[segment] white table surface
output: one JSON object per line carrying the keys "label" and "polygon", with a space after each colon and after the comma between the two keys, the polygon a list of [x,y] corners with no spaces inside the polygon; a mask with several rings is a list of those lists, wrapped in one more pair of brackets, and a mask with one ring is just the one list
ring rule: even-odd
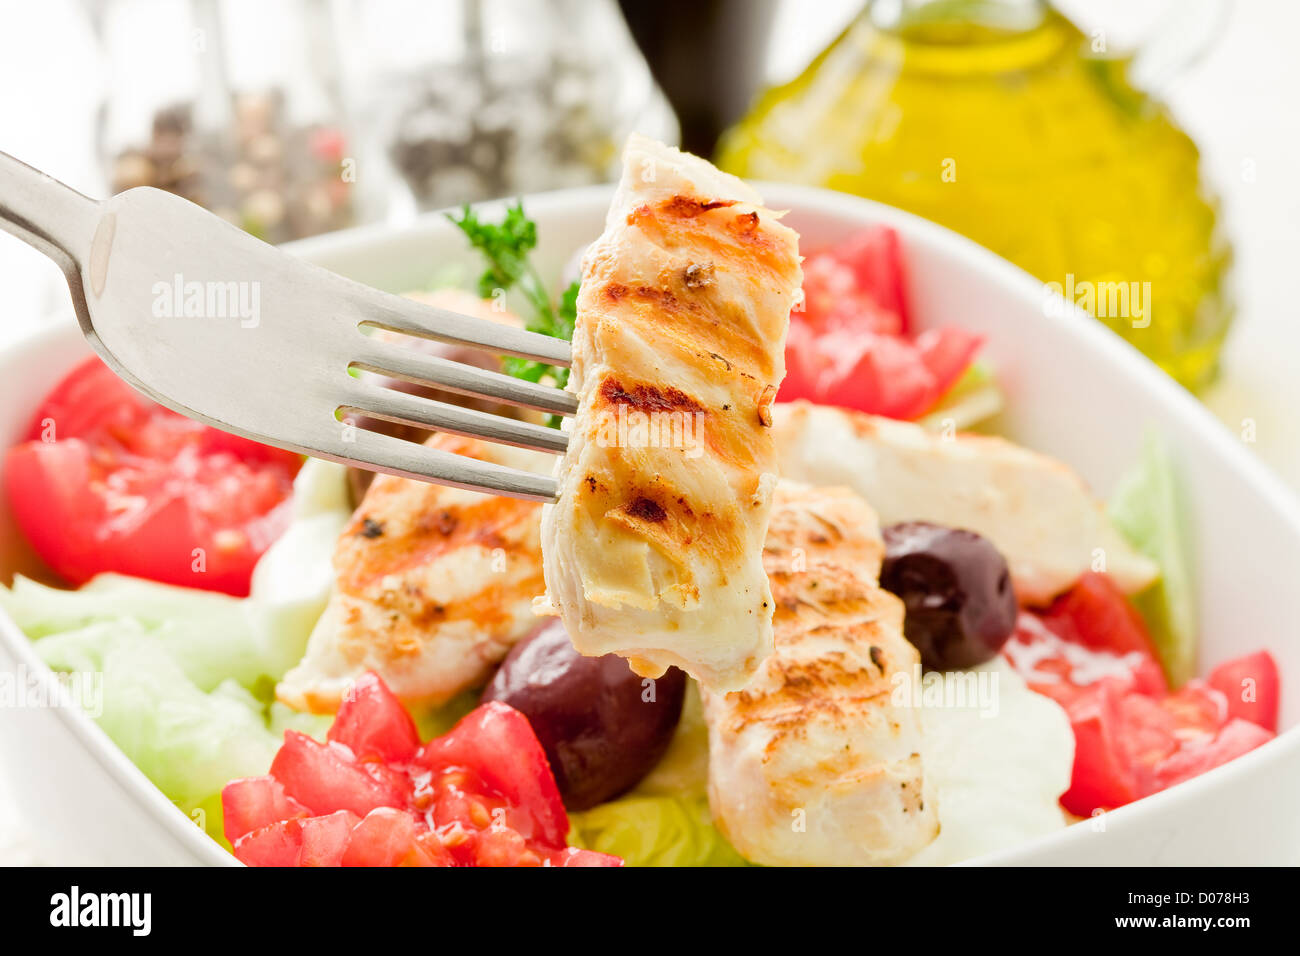
{"label": "white table surface", "polygon": [[[1224,198],[1225,212],[1237,253],[1238,321],[1226,350],[1223,379],[1206,398],[1210,407],[1235,429],[1251,419],[1257,436],[1251,448],[1296,488],[1300,490],[1300,449],[1295,420],[1300,402],[1300,297],[1292,285],[1300,271],[1300,61],[1294,51],[1300,32],[1300,4],[1287,0],[1239,0],[1214,49],[1169,88],[1166,98],[1202,150],[1206,173]],[[0,148],[92,194],[102,189],[93,159],[92,132],[100,75],[92,43],[74,0],[0,0]],[[57,269],[40,254],[0,233],[0,348],[39,327],[44,316],[65,302],[66,290]],[[838,31],[859,0],[830,0],[814,6],[783,0],[770,59],[772,75],[789,74]],[[44,861],[39,849],[24,831],[0,777],[0,864]],[[1063,4],[1091,27],[1090,18],[1132,16],[1133,1]]]}

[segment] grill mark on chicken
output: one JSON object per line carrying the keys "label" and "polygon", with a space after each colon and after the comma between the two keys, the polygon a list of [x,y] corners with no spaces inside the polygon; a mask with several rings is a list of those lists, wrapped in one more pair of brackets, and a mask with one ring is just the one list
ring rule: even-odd
{"label": "grill mark on chicken", "polygon": [[[361,592],[379,578],[426,564],[445,553],[464,547],[476,545],[492,550],[503,546],[512,530],[522,522],[536,522],[536,505],[505,499],[489,499],[478,505],[466,507],[458,518],[443,511],[409,514],[401,524],[391,518],[384,524],[388,532],[379,537],[365,532],[365,522],[378,523],[368,518],[355,518],[344,534],[335,559],[336,567],[341,568],[340,584],[346,591]],[[349,537],[360,540],[347,543]]]}
{"label": "grill mark on chicken", "polygon": [[737,204],[735,200],[705,200],[681,195],[677,195],[660,203],[659,210],[666,214],[680,218],[694,218],[706,212],[721,208],[728,208]]}
{"label": "grill mark on chicken", "polygon": [[638,497],[629,504],[625,509],[630,516],[656,523],[661,523],[666,519],[667,514],[663,507],[652,499],[645,497]]}
{"label": "grill mark on chicken", "polygon": [[[695,158],[633,136],[625,156],[625,171],[606,230],[585,254],[574,341],[575,364],[569,387],[580,397],[568,454],[559,467],[562,491],[542,522],[548,593],[539,608],[561,614],[576,647],[586,654],[620,653],[648,674],[673,664],[722,689],[738,686],[769,651],[771,603],[759,556],[775,474],[771,436],[760,432],[758,398],[783,377],[782,339],[799,279],[797,236],[764,208],[753,190]],[[761,217],[743,220],[772,237],[771,247],[744,239],[734,221],[755,209]],[[662,427],[679,421],[655,415],[687,415],[665,443]]]}
{"label": "grill mark on chicken", "polygon": [[[756,211],[734,215],[716,211],[722,207],[703,209],[693,217],[674,214],[671,202],[654,207],[647,204],[637,207],[627,218],[628,225],[641,231],[667,254],[686,248],[710,251],[709,259],[717,261],[733,261],[738,256],[748,257],[745,278],[768,288],[778,285],[783,274],[783,253],[781,244],[770,237]],[[697,223],[702,218],[717,224],[712,230],[702,231]]]}
{"label": "grill mark on chicken", "polygon": [[614,405],[625,405],[634,410],[650,412],[657,411],[672,411],[701,412],[705,410],[701,404],[679,389],[672,387],[661,388],[655,385],[641,384],[625,386],[613,376],[608,376],[601,382],[600,395],[608,403]]}

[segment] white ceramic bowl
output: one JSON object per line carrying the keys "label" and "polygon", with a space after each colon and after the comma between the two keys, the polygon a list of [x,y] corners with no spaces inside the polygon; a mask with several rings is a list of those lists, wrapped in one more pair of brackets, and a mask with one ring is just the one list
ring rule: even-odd
{"label": "white ceramic bowl", "polygon": [[[1293,864],[1300,861],[1300,616],[1294,603],[1300,572],[1300,506],[1236,438],[1134,350],[1081,313],[1056,318],[1045,314],[1043,285],[991,253],[933,224],[888,207],[826,191],[770,185],[763,190],[771,207],[791,209],[787,222],[801,232],[805,249],[818,249],[867,224],[888,223],[901,233],[914,317],[918,327],[956,323],[988,335],[987,352],[1010,399],[999,426],[1009,437],[1072,463],[1102,494],[1135,459],[1145,427],[1155,425],[1174,449],[1186,490],[1202,631],[1201,668],[1258,648],[1270,649],[1283,672],[1282,733],[1276,740],[1221,768],[1132,805],[976,862],[1030,864]],[[0,710],[4,768],[27,819],[74,861],[161,864],[234,862],[155,789],[80,710],[64,707]],[[369,227],[298,243],[296,253],[360,281],[394,292],[418,288],[455,262],[476,273],[478,267],[459,233],[442,216],[430,216],[407,228]],[[11,445],[27,425],[35,403],[75,361],[88,353],[68,312],[43,333],[0,355],[0,445]],[[525,202],[543,241],[538,260],[544,274],[557,274],[574,251],[600,233],[610,193],[605,187],[539,195]],[[0,666],[29,680],[53,681],[23,636],[0,614]],[[0,504],[0,577],[33,567],[4,507]]]}

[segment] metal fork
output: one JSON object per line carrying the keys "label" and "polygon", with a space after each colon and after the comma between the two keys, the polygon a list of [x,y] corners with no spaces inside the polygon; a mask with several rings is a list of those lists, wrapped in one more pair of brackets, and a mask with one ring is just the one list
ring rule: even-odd
{"label": "metal fork", "polygon": [[54,259],[66,276],[82,332],[105,362],[136,389],[179,413],[233,433],[293,451],[404,477],[532,500],[554,500],[557,489],[555,478],[452,454],[370,430],[365,419],[379,419],[560,454],[568,441],[562,431],[398,391],[373,375],[353,376],[351,369],[552,414],[573,415],[577,398],[571,393],[409,350],[366,333],[368,327],[564,366],[570,365],[570,343],[385,294],[294,258],[179,197],[153,188],[135,188],[99,202],[0,152],[0,226]]}

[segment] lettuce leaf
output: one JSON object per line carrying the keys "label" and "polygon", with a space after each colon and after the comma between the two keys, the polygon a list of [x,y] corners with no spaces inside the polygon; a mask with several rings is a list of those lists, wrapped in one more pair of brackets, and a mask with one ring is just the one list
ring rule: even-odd
{"label": "lettuce leaf", "polygon": [[698,684],[694,679],[688,679],[682,711],[677,728],[666,752],[659,762],[634,788],[632,795],[701,798],[706,797],[708,762],[708,736]]}
{"label": "lettuce leaf", "polygon": [[1135,602],[1145,619],[1163,667],[1172,686],[1179,687],[1195,675],[1197,639],[1196,604],[1187,549],[1182,530],[1184,526],[1181,495],[1169,449],[1158,435],[1149,431],[1144,441],[1138,461],[1117,485],[1108,506],[1109,517],[1123,536],[1139,551],[1160,565],[1161,576],[1154,584],[1136,597]]}
{"label": "lettuce leaf", "polygon": [[206,692],[194,683],[166,650],[160,637],[132,619],[89,624],[85,628],[37,639],[34,647],[45,662],[56,671],[102,675],[102,689],[98,699],[83,707],[130,760],[178,807],[195,817],[215,839],[223,840],[219,799],[220,790],[232,779],[266,773],[281,741],[267,727],[264,702],[233,680],[222,681]]}
{"label": "lettuce leaf", "polygon": [[109,633],[90,626],[125,621],[125,629],[146,632],[156,638],[158,651],[174,661],[187,680],[206,693],[227,679],[253,689],[271,670],[246,602],[226,595],[113,574],[100,574],[77,592],[51,587],[17,576],[11,589],[0,588],[0,603],[26,635],[36,640],[70,632],[69,641],[82,642],[87,634]]}
{"label": "lettuce leaf", "polygon": [[570,842],[585,848],[622,857],[628,866],[659,867],[687,866],[700,867],[745,866],[746,862],[727,842],[712,823],[706,797],[682,798],[666,796],[631,796],[600,805],[589,810],[570,814],[571,827]]}

